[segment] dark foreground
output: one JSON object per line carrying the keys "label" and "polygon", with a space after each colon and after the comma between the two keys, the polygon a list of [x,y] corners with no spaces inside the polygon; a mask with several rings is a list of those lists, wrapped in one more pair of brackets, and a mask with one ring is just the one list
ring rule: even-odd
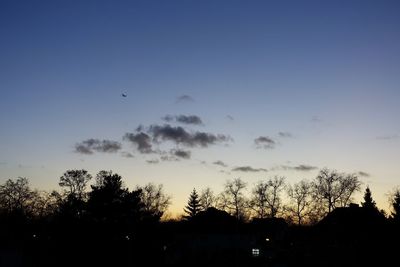
{"label": "dark foreground", "polygon": [[1,225],[0,266],[159,266],[316,266],[397,266],[400,252],[400,225],[376,213],[372,213],[362,208],[353,207],[337,209],[316,225],[307,227],[289,226],[281,219],[254,220],[248,223],[239,223],[217,210],[212,211],[191,221],[155,223],[148,223],[130,228],[115,224],[93,224],[82,221],[43,221],[3,220]]}

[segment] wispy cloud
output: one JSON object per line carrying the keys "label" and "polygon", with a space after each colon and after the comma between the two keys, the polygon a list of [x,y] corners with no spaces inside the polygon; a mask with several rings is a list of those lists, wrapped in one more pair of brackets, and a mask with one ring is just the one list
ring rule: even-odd
{"label": "wispy cloud", "polygon": [[284,138],[292,138],[293,136],[293,134],[289,132],[279,132],[278,135],[279,137]]}
{"label": "wispy cloud", "polygon": [[134,156],[132,153],[128,152],[123,152],[121,153],[122,157],[129,158],[133,158]]}
{"label": "wispy cloud", "polygon": [[222,161],[220,160],[215,161],[213,163],[214,165],[218,165],[223,167],[227,167],[228,165]]}
{"label": "wispy cloud", "polygon": [[227,115],[226,118],[230,121],[234,121],[234,117],[230,115]]}
{"label": "wispy cloud", "polygon": [[116,141],[106,140],[92,139],[88,139],[84,141],[75,145],[75,152],[82,154],[86,154],[89,155],[94,153],[95,152],[113,153],[119,151],[122,147],[120,143]]}
{"label": "wispy cloud", "polygon": [[283,170],[296,171],[300,171],[304,172],[311,171],[318,169],[316,166],[314,166],[303,164],[301,164],[296,166],[282,165],[278,166],[270,169],[273,170]]}
{"label": "wispy cloud", "polygon": [[376,139],[379,140],[387,141],[392,140],[399,139],[400,136],[397,134],[393,134],[389,135],[377,136]]}
{"label": "wispy cloud", "polygon": [[239,172],[266,172],[269,170],[262,168],[254,168],[250,166],[239,166],[241,167],[236,167],[232,169],[232,171]]}
{"label": "wispy cloud", "polygon": [[200,117],[195,115],[187,115],[189,116],[183,115],[178,115],[174,116],[170,115],[167,115],[162,118],[162,119],[167,122],[173,122],[173,121],[184,124],[201,125],[203,125],[203,123]]}
{"label": "wispy cloud", "polygon": [[319,123],[323,121],[322,120],[319,116],[314,116],[311,118],[311,122],[315,123]]}
{"label": "wispy cloud", "polygon": [[193,102],[194,102],[194,100],[191,96],[187,95],[180,95],[182,96],[178,96],[176,100],[176,103]]}
{"label": "wispy cloud", "polygon": [[257,148],[271,149],[275,148],[276,144],[276,141],[271,138],[267,136],[259,136],[258,138],[254,139],[254,142]]}
{"label": "wispy cloud", "polygon": [[359,171],[357,174],[362,177],[370,177],[370,174],[366,172],[362,171]]}

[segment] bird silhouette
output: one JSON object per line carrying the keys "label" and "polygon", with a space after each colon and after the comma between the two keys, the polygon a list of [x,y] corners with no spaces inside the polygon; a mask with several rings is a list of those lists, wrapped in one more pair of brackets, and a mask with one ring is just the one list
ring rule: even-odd
{"label": "bird silhouette", "polygon": [[127,94],[125,93],[120,94],[123,96],[121,97],[127,97]]}

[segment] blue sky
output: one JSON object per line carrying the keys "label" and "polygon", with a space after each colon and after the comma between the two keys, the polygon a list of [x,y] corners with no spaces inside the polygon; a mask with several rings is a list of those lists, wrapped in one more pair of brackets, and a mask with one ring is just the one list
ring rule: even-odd
{"label": "blue sky", "polygon": [[[167,191],[174,196],[172,210],[180,211],[192,188],[210,186],[218,193],[226,179],[241,177],[250,184],[276,174],[285,175],[291,183],[303,178],[313,179],[319,170],[301,171],[278,169],[282,165],[295,167],[302,164],[319,168],[327,167],[346,172],[364,172],[370,174],[359,178],[369,185],[380,207],[387,208],[386,193],[399,184],[400,128],[399,122],[400,108],[400,4],[395,1],[37,1],[1,1],[0,12],[0,181],[21,176],[27,176],[35,187],[50,189],[57,188],[58,179],[65,170],[72,168],[86,168],[93,174],[102,169],[111,169],[121,174],[129,187],[150,182],[163,183]],[[230,136],[234,141],[212,143],[206,147],[187,147],[163,140],[160,146],[166,154],[171,149],[191,150],[191,158],[164,162],[157,153],[140,153],[134,144],[122,139],[126,132],[134,133],[138,126],[163,125],[167,123],[175,127],[179,125],[189,132],[196,131]],[[113,153],[95,153],[87,155],[76,152],[76,145],[91,138],[120,142],[123,148]],[[161,120],[166,115],[196,115],[202,119],[203,125],[184,125]],[[257,148],[253,140],[261,136],[268,137],[276,142],[273,149]],[[241,166],[268,169],[268,172],[235,172],[231,169]],[[226,162],[227,168],[212,163],[218,160]],[[121,157],[121,152],[130,152],[134,158]],[[189,96],[192,100],[177,101],[183,95]],[[291,137],[279,137],[280,132],[290,133]],[[158,164],[146,163],[157,158]]]}

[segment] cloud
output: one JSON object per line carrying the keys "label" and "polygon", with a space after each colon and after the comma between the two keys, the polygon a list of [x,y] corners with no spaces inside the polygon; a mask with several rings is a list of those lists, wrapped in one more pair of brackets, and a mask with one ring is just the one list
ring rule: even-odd
{"label": "cloud", "polygon": [[154,141],[158,142],[163,141],[171,141],[177,144],[181,144],[188,147],[207,147],[214,144],[222,142],[227,142],[233,140],[229,136],[220,134],[216,135],[211,133],[201,132],[187,132],[184,128],[180,127],[176,127],[166,124],[161,126],[159,125],[151,125],[148,130],[149,134],[151,134]]}
{"label": "cloud", "polygon": [[227,163],[226,165],[223,161],[220,160],[215,161],[213,163],[214,165],[218,165],[223,167],[227,167]]}
{"label": "cloud", "polygon": [[176,100],[176,103],[190,102],[194,102],[194,100],[191,96],[187,95],[180,95],[182,96],[178,96]]}
{"label": "cloud", "polygon": [[232,169],[232,171],[241,172],[265,172],[269,171],[267,169],[259,168],[255,168],[248,166],[242,166],[240,167],[236,167]]}
{"label": "cloud", "polygon": [[392,134],[394,135],[377,136],[376,139],[378,140],[382,140],[386,141],[398,139],[399,137],[399,135],[397,134]]}
{"label": "cloud", "polygon": [[139,133],[126,133],[124,136],[124,140],[127,140],[131,142],[136,145],[139,152],[142,153],[152,153],[153,151],[152,149],[151,138],[148,134],[141,132]]}
{"label": "cloud", "polygon": [[95,152],[113,153],[116,152],[122,148],[121,144],[118,142],[109,140],[89,139],[75,145],[75,152],[83,154],[88,154],[86,155],[92,154]]}
{"label": "cloud", "polygon": [[231,121],[234,121],[234,117],[230,115],[227,115],[226,118]]}
{"label": "cloud", "polygon": [[272,168],[271,170],[277,170],[300,171],[305,172],[314,170],[318,169],[317,167],[309,165],[303,164],[302,164],[295,166],[281,165],[277,167]]}
{"label": "cloud", "polygon": [[123,152],[120,154],[124,157],[128,158],[132,158],[135,156],[129,152]]}
{"label": "cloud", "polygon": [[173,116],[171,115],[167,115],[162,118],[162,119],[167,122],[171,122],[174,121],[179,123],[188,124],[198,125],[202,125],[203,123],[200,117],[195,115],[188,115],[190,116],[182,115]]}
{"label": "cloud", "polygon": [[362,171],[359,171],[357,174],[362,177],[370,177],[370,174],[366,172]]}
{"label": "cloud", "polygon": [[275,148],[276,144],[276,141],[271,138],[267,136],[260,136],[254,140],[255,145],[256,143],[257,148],[271,149]]}
{"label": "cloud", "polygon": [[151,160],[147,160],[145,161],[149,164],[158,164],[159,162],[159,160],[157,159],[153,159]]}
{"label": "cloud", "polygon": [[323,121],[322,120],[319,116],[314,116],[311,118],[311,122],[315,123],[319,123]]}
{"label": "cloud", "polygon": [[279,132],[278,135],[279,137],[284,138],[291,138],[294,136],[289,132]]}
{"label": "cloud", "polygon": [[185,124],[189,124],[202,125],[203,123],[200,117],[195,115],[186,116],[184,115],[180,115],[175,117],[177,122],[183,123]]}
{"label": "cloud", "polygon": [[172,150],[171,153],[175,156],[179,158],[188,159],[190,159],[191,155],[191,152],[189,151],[182,150],[176,149],[178,150]]}

